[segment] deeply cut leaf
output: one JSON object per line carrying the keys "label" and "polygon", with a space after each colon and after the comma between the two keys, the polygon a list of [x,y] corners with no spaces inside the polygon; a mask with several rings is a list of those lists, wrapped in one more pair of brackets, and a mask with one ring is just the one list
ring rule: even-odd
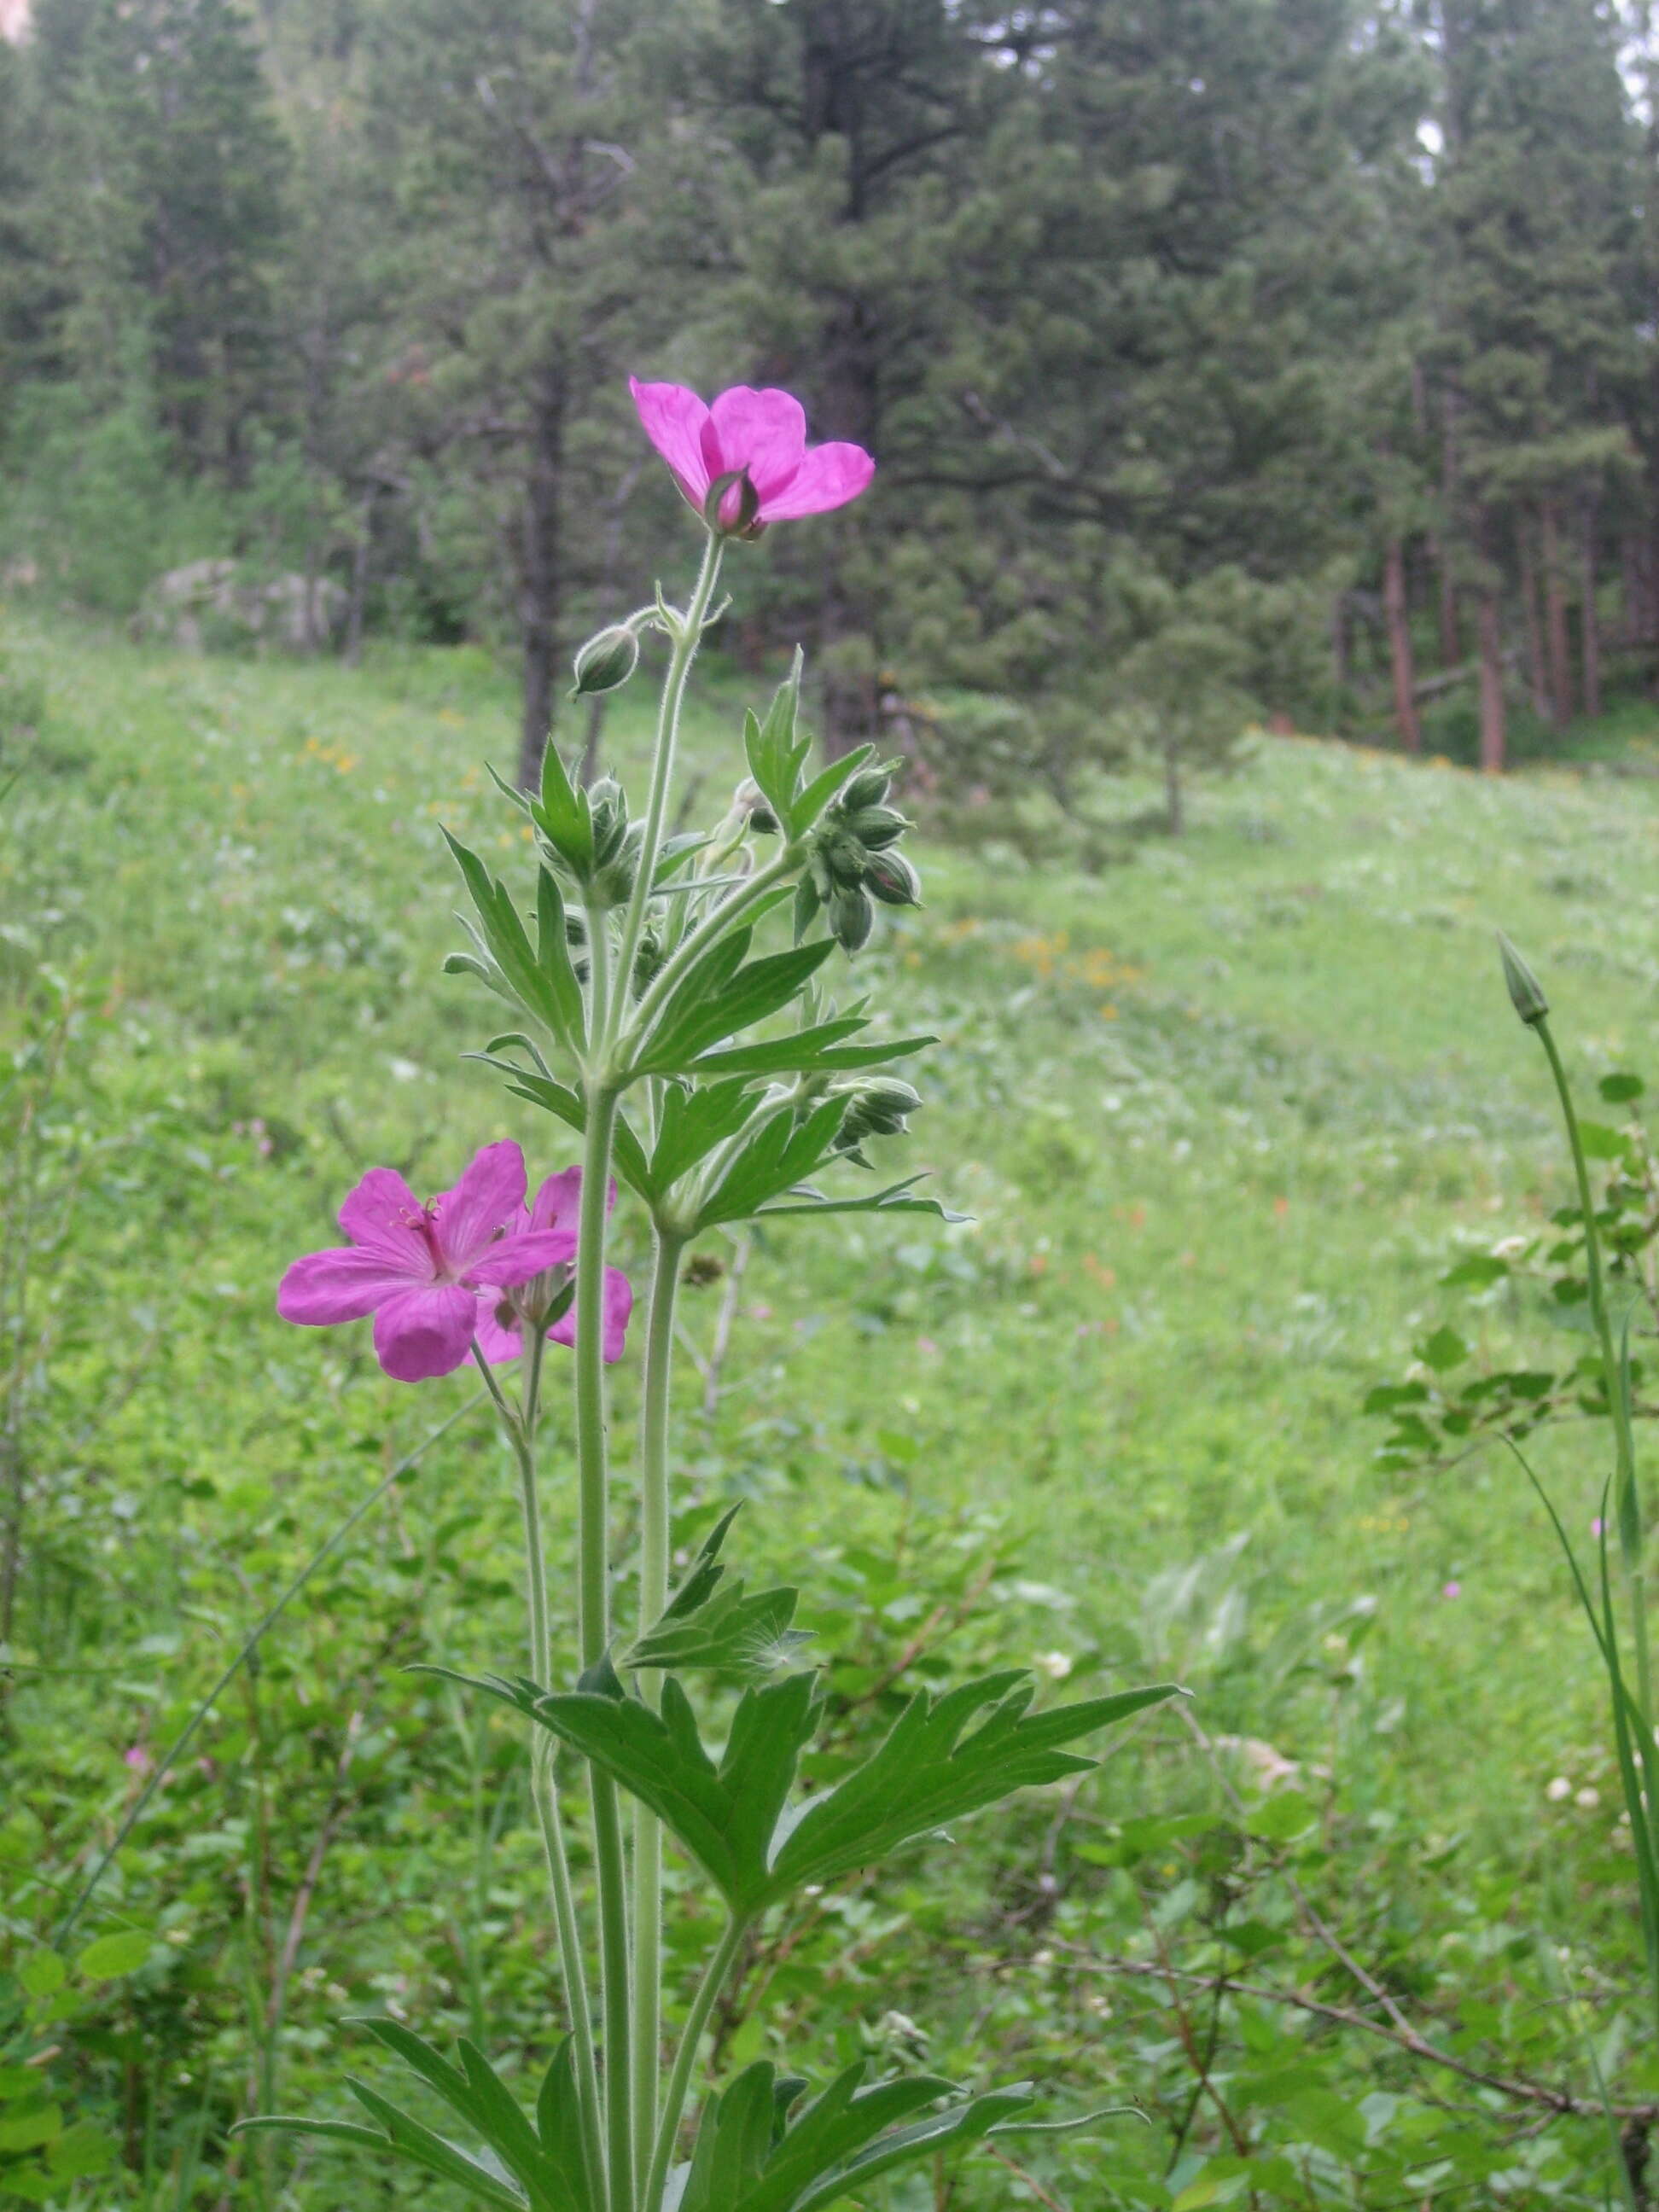
{"label": "deeply cut leaf", "polygon": [[804,1674],[743,1693],[718,1765],[703,1747],[685,1692],[669,1677],[659,1715],[630,1696],[587,1690],[550,1695],[527,1680],[459,1676],[525,1712],[603,1769],[656,1814],[712,1880],[738,1917],[748,1918],[804,1883],[826,1881],[870,1865],[896,1849],[1014,1794],[1089,1770],[1095,1761],[1061,1747],[1177,1694],[1178,1685],[1161,1684],[1030,1714],[1034,1686],[1022,1672],[988,1676],[937,1697],[925,1691],[912,1698],[875,1753],[834,1787],[786,1814],[787,1796],[821,1707],[813,1678]]}
{"label": "deeply cut leaf", "polygon": [[744,1674],[771,1672],[809,1638],[790,1628],[799,1595],[794,1588],[777,1587],[747,1595],[742,1579],[732,1579],[718,1556],[738,1508],[734,1507],[718,1522],[660,1619],[641,1636],[625,1661],[631,1668],[698,1669]]}
{"label": "deeply cut leaf", "polygon": [[865,2087],[863,2063],[852,2065],[802,2108],[792,2125],[778,2126],[779,2089],[771,2064],[763,2061],[745,2069],[725,2093],[706,2106],[692,2160],[678,2176],[677,2212],[816,2212],[865,2189],[879,2173],[1009,2130],[1033,2101],[1028,2084],[959,2100],[936,2112],[926,2110],[956,2094],[951,2083],[933,2075],[902,2078]]}

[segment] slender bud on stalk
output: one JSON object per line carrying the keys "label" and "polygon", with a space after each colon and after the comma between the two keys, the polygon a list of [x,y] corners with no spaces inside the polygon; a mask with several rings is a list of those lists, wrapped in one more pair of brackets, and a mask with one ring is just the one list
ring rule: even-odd
{"label": "slender bud on stalk", "polygon": [[1498,932],[1498,943],[1505,981],[1516,1012],[1526,1025],[1535,1026],[1547,1017],[1550,1009],[1547,997],[1532,969],[1506,935]]}
{"label": "slender bud on stalk", "polygon": [[638,665],[641,652],[637,638],[629,626],[619,624],[606,627],[587,641],[577,652],[574,664],[575,680],[571,696],[580,696],[608,692],[628,682]]}

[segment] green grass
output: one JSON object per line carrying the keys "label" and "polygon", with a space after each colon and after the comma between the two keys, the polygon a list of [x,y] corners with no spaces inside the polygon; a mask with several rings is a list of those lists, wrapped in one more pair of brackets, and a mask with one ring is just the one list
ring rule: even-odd
{"label": "green grass", "polygon": [[[1493,781],[1307,739],[1263,739],[1243,775],[1195,795],[1190,833],[1095,878],[990,854],[923,849],[927,908],[895,921],[857,973],[899,1024],[937,1030],[912,1138],[888,1149],[894,1173],[924,1165],[967,1223],[823,1225],[764,1237],[749,1267],[720,1412],[704,1421],[688,1374],[681,1472],[689,1495],[754,1498],[752,1547],[779,1563],[810,1547],[839,1610],[899,1649],[928,1610],[900,1578],[884,1595],[871,1562],[912,1542],[939,1574],[1017,1545],[957,1641],[1019,1662],[1060,1650],[1085,1670],[1167,1661],[1194,1681],[1202,1723],[1328,1766],[1358,1849],[1452,1843],[1497,1922],[1596,1945],[1620,1907],[1596,1669],[1529,1491],[1501,1453],[1407,1486],[1373,1465],[1381,1431],[1357,1409],[1447,1310],[1446,1256],[1537,1220],[1566,1190],[1543,1064],[1504,998],[1492,933],[1506,927],[1548,982],[1571,1065],[1582,1079],[1650,1060],[1659,968],[1659,786],[1590,768]],[[56,1333],[17,1655],[37,1666],[115,1668],[112,1679],[26,1674],[12,1703],[21,1776],[13,1858],[46,1853],[68,1881],[131,1788],[122,1750],[166,1738],[234,1637],[385,1462],[465,1395],[463,1381],[406,1393],[380,1378],[358,1333],[285,1330],[270,1298],[288,1258],[329,1237],[331,1210],[356,1171],[383,1158],[438,1188],[482,1140],[517,1135],[536,1169],[565,1164],[570,1145],[460,1056],[489,1033],[489,1008],[439,963],[457,939],[441,822],[507,868],[527,855],[484,771],[514,750],[510,688],[477,653],[384,653],[362,670],[181,659],[11,610],[3,642],[46,684],[46,715],[0,823],[0,911],[17,964],[42,957],[85,1002],[74,1224],[40,1285]],[[515,1637],[510,1498],[483,1433],[445,1450],[349,1571],[271,1648],[286,1748],[265,1741],[257,1698],[229,1699],[190,1811],[147,1825],[107,1893],[196,1960],[205,2012],[256,1863],[287,1898],[316,1820],[259,1856],[249,1828],[325,1781],[339,1708],[368,1715],[364,1818],[337,1843],[317,1911],[316,1972],[291,2005],[282,2064],[305,2081],[334,2041],[328,1983],[371,2002],[429,1972],[441,1890],[486,1862],[472,1933],[521,1994],[531,1954],[502,1948],[526,1854],[478,1835],[461,1754],[441,1801],[415,1753],[439,1701],[374,1687],[387,1662],[430,1650],[495,1664]],[[736,711],[761,689],[722,673],[685,733],[707,807],[738,775]],[[1601,1434],[1564,1429],[1539,1455],[1570,1527],[1587,1529],[1607,1471]],[[1451,1878],[1395,1865],[1371,1929],[1438,1927]],[[247,2048],[242,2023],[216,2014],[193,2063],[234,2101]],[[611,714],[611,757],[635,780],[648,735],[639,687]],[[1167,1576],[1237,1540],[1203,1604],[1175,1605]],[[1167,1806],[1188,1790],[1176,1731],[1142,1779]],[[1546,1802],[1555,1774],[1601,1786],[1601,1813]],[[718,1290],[688,1299],[693,1335],[708,1339]],[[392,1901],[363,1906],[393,1852]],[[236,1793],[265,1759],[271,1794]]]}

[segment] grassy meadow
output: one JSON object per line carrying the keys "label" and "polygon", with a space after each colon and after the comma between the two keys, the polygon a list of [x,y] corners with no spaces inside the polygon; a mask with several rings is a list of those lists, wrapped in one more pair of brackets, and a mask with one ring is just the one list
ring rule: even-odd
{"label": "grassy meadow", "polygon": [[[770,2025],[736,2007],[718,2032],[733,2059],[770,2051],[796,1996],[817,2024],[795,2060],[922,2047],[947,2075],[986,2040],[1066,2112],[1134,2100],[1150,2118],[891,2187],[882,2212],[1047,2206],[1622,2203],[1601,2115],[1560,2118],[1304,2008],[1221,1996],[1220,1969],[1382,2019],[1375,1993],[1309,1930],[1304,1903],[1415,2026],[1475,2072],[1637,2102],[1659,2094],[1597,1666],[1535,1498],[1499,1448],[1429,1478],[1379,1469],[1382,1425],[1359,1409],[1449,1314],[1496,1347],[1553,1347],[1543,1308],[1440,1288],[1453,1258],[1538,1224],[1568,1192],[1543,1061],[1508,1006],[1492,940],[1501,923],[1546,976],[1576,1076],[1650,1067],[1659,962],[1659,787],[1641,715],[1564,768],[1496,781],[1310,739],[1262,738],[1243,773],[1198,791],[1189,831],[1091,876],[1010,848],[922,848],[927,908],[891,919],[859,970],[896,1027],[935,1031],[921,1115],[877,1166],[926,1169],[962,1220],[782,1225],[687,1299],[680,1464],[687,1538],[737,1498],[745,1562],[802,1574],[846,1740],[890,1711],[896,1682],[995,1657],[1082,1684],[1172,1669],[1195,1693],[1187,1717],[1156,1716],[1074,1800],[1049,1796],[828,1899],[755,1964]],[[30,1966],[195,1701],[327,1534],[472,1388],[387,1382],[360,1329],[295,1331],[271,1307],[287,1260],[325,1242],[343,1189],[379,1161],[439,1189],[483,1140],[518,1137],[536,1176],[572,1158],[571,1141],[462,1057],[490,1034],[489,1004],[440,964],[459,939],[443,823],[510,870],[520,832],[485,771],[512,759],[511,684],[476,650],[380,652],[362,668],[180,658],[10,608],[3,642],[46,702],[0,811],[0,937],[18,1091],[3,1292],[19,1345],[6,1417],[28,1490],[0,1760],[0,1936],[31,2044],[21,2112],[44,2078],[81,2160],[0,2127],[0,2196],[73,2208],[337,2207],[345,2169],[322,2154],[223,2138],[240,2112],[338,2108],[343,2017],[392,2006],[430,2033],[506,2011],[544,2052],[551,1975],[513,1734],[404,1664],[516,1665],[515,1509],[501,1450],[482,1414],[463,1417],[329,1560],[228,1687],[76,1923],[64,1979]],[[1601,1423],[1541,1438],[1537,1462],[1571,1529],[1588,1535],[1608,1468]],[[717,670],[685,732],[708,805],[738,773],[737,714],[762,688]],[[611,711],[607,758],[638,774],[649,702],[642,684]],[[357,2170],[353,2206],[449,2203]],[[125,1972],[76,1965],[95,1938],[144,1935]],[[616,1440],[628,1447],[635,1379],[616,1381]],[[637,1278],[642,1227],[622,1206],[617,1236]]]}

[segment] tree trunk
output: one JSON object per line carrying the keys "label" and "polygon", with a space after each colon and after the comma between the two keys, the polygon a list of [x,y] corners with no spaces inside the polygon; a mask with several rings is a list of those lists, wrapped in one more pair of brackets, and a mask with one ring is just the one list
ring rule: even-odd
{"label": "tree trunk", "polygon": [[561,485],[564,424],[564,382],[556,367],[550,364],[543,374],[533,404],[521,520],[520,556],[520,609],[522,644],[522,715],[517,781],[521,789],[538,786],[544,753],[552,728],[562,608]]}
{"label": "tree trunk", "polygon": [[375,493],[372,488],[363,497],[353,557],[343,650],[345,664],[355,668],[361,663],[374,514]]}
{"label": "tree trunk", "polygon": [[1496,590],[1489,586],[1480,592],[1478,611],[1478,630],[1480,653],[1480,747],[1481,769],[1491,775],[1504,772],[1506,750],[1503,668],[1498,599]]}
{"label": "tree trunk", "polygon": [[1637,533],[1627,530],[1620,537],[1621,641],[1627,647],[1635,645],[1644,634],[1647,608],[1644,544]]}
{"label": "tree trunk", "polygon": [[1180,773],[1180,757],[1178,746],[1174,738],[1165,738],[1163,756],[1166,831],[1171,836],[1182,836],[1185,827],[1184,795]]}
{"label": "tree trunk", "polygon": [[1401,745],[1407,753],[1418,754],[1422,749],[1421,730],[1414,697],[1415,673],[1407,610],[1404,551],[1400,540],[1389,542],[1385,556],[1383,599],[1389,638],[1395,714]]}
{"label": "tree trunk", "polygon": [[1553,501],[1545,501],[1540,510],[1541,551],[1546,612],[1546,630],[1552,721],[1558,728],[1566,724],[1571,715],[1571,672],[1565,578],[1562,570],[1557,515]]}
{"label": "tree trunk", "polygon": [[1597,508],[1594,500],[1587,503],[1584,520],[1581,608],[1581,660],[1583,713],[1590,718],[1599,717],[1602,712],[1600,647],[1596,593],[1598,563]]}
{"label": "tree trunk", "polygon": [[1517,529],[1521,581],[1521,594],[1525,630],[1530,696],[1533,710],[1540,720],[1548,721],[1553,717],[1532,528],[1523,516]]}
{"label": "tree trunk", "polygon": [[1334,596],[1330,628],[1333,678],[1339,692],[1346,690],[1351,683],[1352,672],[1352,610],[1348,594],[1345,592],[1340,592]]}
{"label": "tree trunk", "polygon": [[1430,549],[1437,575],[1439,653],[1442,667],[1449,669],[1458,666],[1462,659],[1458,593],[1443,538],[1431,538]]}
{"label": "tree trunk", "polygon": [[[1440,648],[1443,668],[1457,666],[1462,657],[1457,587],[1448,546],[1443,535],[1435,546],[1438,579]],[[1449,533],[1457,508],[1458,474],[1455,393],[1449,388],[1444,395],[1442,419],[1441,493],[1445,531]],[[1449,46],[1447,54],[1449,72]]]}

